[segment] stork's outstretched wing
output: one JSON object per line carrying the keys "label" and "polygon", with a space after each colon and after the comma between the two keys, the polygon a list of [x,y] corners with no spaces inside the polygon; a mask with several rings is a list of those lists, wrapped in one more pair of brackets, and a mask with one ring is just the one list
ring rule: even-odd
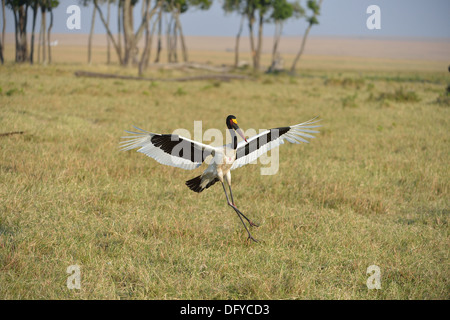
{"label": "stork's outstretched wing", "polygon": [[134,136],[126,136],[121,138],[128,139],[120,143],[121,150],[125,151],[140,147],[137,151],[143,153],[159,162],[159,163],[176,167],[188,170],[192,170],[200,166],[207,156],[211,155],[215,152],[215,148],[177,135],[169,134],[157,134],[148,132],[139,128],[134,127],[141,132],[125,131],[129,133],[134,134]]}
{"label": "stork's outstretched wing", "polygon": [[322,126],[314,124],[320,121],[316,117],[306,122],[287,127],[283,127],[267,130],[247,140],[249,142],[242,141],[239,143],[237,148],[236,159],[231,168],[232,170],[245,165],[255,160],[268,151],[284,143],[285,140],[291,143],[298,143],[303,142],[308,143],[310,142],[303,138],[313,138],[315,137],[307,133],[317,133],[320,131],[310,130]]}

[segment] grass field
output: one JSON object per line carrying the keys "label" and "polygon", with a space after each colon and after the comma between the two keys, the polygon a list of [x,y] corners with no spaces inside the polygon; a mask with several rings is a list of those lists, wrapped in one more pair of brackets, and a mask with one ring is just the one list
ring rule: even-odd
{"label": "grass field", "polygon": [[[97,65],[90,67],[74,63],[48,66],[17,66],[10,63],[0,67],[0,132],[25,131],[21,134],[0,137],[0,299],[448,299],[450,295],[449,268],[449,142],[450,109],[447,100],[436,101],[445,91],[450,78],[444,65],[441,71],[427,70],[428,62],[397,72],[393,61],[387,71],[383,62],[354,60],[359,67],[352,66],[351,60],[306,58],[299,76],[261,75],[250,81],[173,83],[77,78],[72,73],[77,69],[129,73],[137,71]],[[247,242],[245,231],[235,213],[227,207],[221,187],[217,185],[200,194],[192,193],[183,182],[198,175],[204,166],[192,172],[161,165],[140,153],[118,151],[118,143],[125,130],[135,125],[154,132],[169,133],[180,127],[193,131],[193,120],[203,120],[203,130],[211,128],[225,129],[225,116],[235,114],[242,128],[269,128],[299,123],[318,115],[323,119],[321,133],[309,144],[280,146],[280,171],[274,176],[260,176],[260,165],[250,165],[233,171],[233,189],[236,202],[243,212],[261,225],[251,231],[262,243]],[[366,285],[369,265],[378,265],[381,271],[381,290],[369,290]],[[69,265],[79,265],[81,269],[81,289],[69,290],[66,286]],[[174,77],[182,73],[167,70],[149,72],[147,76]]]}

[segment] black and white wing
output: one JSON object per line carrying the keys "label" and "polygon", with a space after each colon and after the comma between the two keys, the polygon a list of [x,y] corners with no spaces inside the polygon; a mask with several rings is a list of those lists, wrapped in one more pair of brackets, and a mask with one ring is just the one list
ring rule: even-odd
{"label": "black and white wing", "polygon": [[120,142],[120,146],[122,151],[134,149],[139,147],[138,151],[154,159],[161,164],[172,166],[188,170],[192,170],[200,166],[207,156],[214,155],[215,148],[174,134],[156,134],[134,127],[141,132],[125,131],[135,135],[122,137],[125,141]]}
{"label": "black and white wing", "polygon": [[320,121],[316,117],[306,122],[287,127],[283,127],[267,130],[247,140],[249,142],[242,141],[239,143],[236,151],[236,159],[231,168],[232,170],[240,167],[252,162],[268,151],[284,143],[285,140],[291,143],[298,143],[302,142],[309,143],[305,138],[315,138],[308,133],[318,133],[319,131],[311,130],[313,129],[322,126],[315,124]]}

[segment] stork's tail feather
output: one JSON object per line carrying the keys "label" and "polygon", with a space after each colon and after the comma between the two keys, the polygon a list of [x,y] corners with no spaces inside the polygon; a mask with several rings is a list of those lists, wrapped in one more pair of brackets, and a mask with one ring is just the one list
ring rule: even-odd
{"label": "stork's tail feather", "polygon": [[201,175],[194,178],[187,181],[186,180],[186,185],[193,191],[199,193],[208,188],[220,180],[217,178],[213,179],[215,180],[210,181],[205,185],[207,186],[202,187],[202,177]]}

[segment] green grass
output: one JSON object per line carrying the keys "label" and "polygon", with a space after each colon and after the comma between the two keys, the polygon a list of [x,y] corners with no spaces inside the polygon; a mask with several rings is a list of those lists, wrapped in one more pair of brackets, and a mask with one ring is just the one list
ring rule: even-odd
{"label": "green grass", "polygon": [[[78,78],[72,76],[78,65],[16,66],[10,64],[0,68],[0,133],[24,130],[24,134],[0,137],[0,299],[422,299],[449,299],[449,129],[450,110],[434,103],[449,81],[446,73],[406,74],[345,72],[342,76],[331,70],[306,71],[300,77],[261,75],[254,81],[172,83]],[[139,153],[118,151],[119,138],[134,125],[154,132],[169,133],[178,128],[186,128],[192,133],[194,120],[203,120],[203,131],[213,127],[225,130],[225,116],[235,114],[242,128],[268,128],[295,124],[319,115],[323,118],[321,133],[309,144],[280,146],[280,171],[274,176],[260,176],[260,165],[250,165],[233,171],[233,187],[236,203],[245,214],[261,224],[251,232],[261,243],[247,242],[245,231],[236,215],[226,204],[221,186],[217,185],[200,194],[192,193],[183,182],[198,175],[205,166],[192,172],[161,165]],[[412,91],[419,99],[411,101],[390,99],[388,107],[371,98],[397,90]],[[75,264],[81,266],[81,290],[67,290],[67,267]],[[366,270],[371,264],[380,266],[382,290],[368,290]],[[439,79],[435,81],[402,81],[405,79]],[[343,108],[345,99],[357,108]],[[328,82],[323,81],[327,79],[359,79]]]}

